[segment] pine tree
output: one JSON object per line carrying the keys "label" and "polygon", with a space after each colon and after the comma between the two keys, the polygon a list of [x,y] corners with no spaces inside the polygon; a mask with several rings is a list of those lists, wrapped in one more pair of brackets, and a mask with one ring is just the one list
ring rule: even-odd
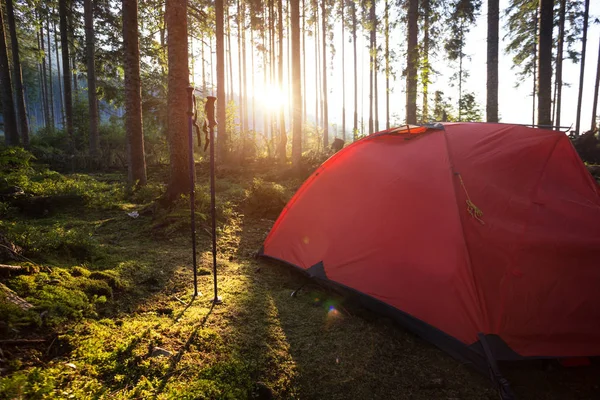
{"label": "pine tree", "polygon": [[552,103],[552,41],[553,19],[553,0],[540,0],[539,46],[538,89],[538,124],[545,126],[552,126],[552,121],[551,105]]}
{"label": "pine tree", "polygon": [[[85,37],[86,45],[87,76],[89,116],[89,133],[90,153],[94,158],[98,156],[99,146],[99,120],[96,87],[95,56],[95,42],[93,21],[94,17],[93,8],[94,4],[94,0],[84,0]],[[127,59],[123,68],[128,71],[128,61],[135,61]],[[139,60],[137,60],[138,71],[139,76]],[[131,47],[136,46],[132,42]],[[137,88],[139,92],[139,84]]]}
{"label": "pine tree", "polygon": [[17,126],[17,122],[13,99],[11,78],[10,74],[6,41],[6,37],[4,29],[4,20],[2,7],[0,7],[0,89],[2,96],[3,116],[5,143],[9,146],[15,146],[19,144],[19,136]]}

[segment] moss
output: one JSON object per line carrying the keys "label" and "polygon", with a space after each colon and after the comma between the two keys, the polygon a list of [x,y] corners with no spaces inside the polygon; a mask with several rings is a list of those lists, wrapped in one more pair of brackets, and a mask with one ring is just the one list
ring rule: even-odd
{"label": "moss", "polygon": [[246,197],[244,201],[244,210],[245,214],[256,217],[268,218],[275,219],[282,211],[290,197],[289,193],[282,185],[272,182],[266,182],[259,178],[255,178],[250,187],[246,192]]}

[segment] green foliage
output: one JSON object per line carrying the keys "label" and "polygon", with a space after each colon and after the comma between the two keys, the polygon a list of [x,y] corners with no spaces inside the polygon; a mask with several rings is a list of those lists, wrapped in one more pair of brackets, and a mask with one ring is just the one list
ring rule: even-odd
{"label": "green foliage", "polygon": [[40,260],[53,261],[57,254],[63,260],[72,260],[78,262],[93,260],[99,253],[98,244],[92,237],[91,232],[79,227],[75,227],[67,228],[63,225],[56,223],[52,225],[41,227],[35,224],[0,221],[0,226],[6,234],[7,238],[22,248],[25,255],[30,258],[36,258]]}
{"label": "green foliage", "polygon": [[281,185],[274,182],[266,182],[259,178],[255,178],[246,193],[246,197],[244,201],[244,210],[245,214],[257,217],[270,218],[275,219],[282,211],[290,197],[285,188]]}
{"label": "green foliage", "polygon": [[13,171],[26,172],[28,171],[31,165],[30,161],[34,159],[33,154],[19,147],[5,147],[0,144],[0,172],[5,173]]}
{"label": "green foliage", "polygon": [[461,117],[461,121],[470,122],[481,122],[483,119],[483,114],[480,105],[476,102],[475,94],[471,92],[472,93],[465,93],[460,100],[459,103]]}

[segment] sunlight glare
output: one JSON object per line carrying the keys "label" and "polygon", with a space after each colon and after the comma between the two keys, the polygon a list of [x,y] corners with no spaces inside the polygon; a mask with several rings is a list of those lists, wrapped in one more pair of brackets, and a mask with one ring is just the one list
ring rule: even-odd
{"label": "sunlight glare", "polygon": [[276,111],[279,107],[283,106],[284,110],[287,106],[288,102],[288,96],[286,92],[282,90],[279,86],[275,85],[268,85],[263,88],[262,93],[260,93],[261,102],[264,108],[269,111]]}

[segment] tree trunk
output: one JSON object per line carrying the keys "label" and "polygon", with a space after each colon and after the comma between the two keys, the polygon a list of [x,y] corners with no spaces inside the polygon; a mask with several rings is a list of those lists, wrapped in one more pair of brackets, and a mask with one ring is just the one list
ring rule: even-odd
{"label": "tree trunk", "polygon": [[325,0],[321,0],[322,16],[322,49],[323,71],[322,82],[323,96],[322,100],[323,104],[323,142],[325,151],[329,146],[328,127],[328,99],[327,76],[327,43],[326,39],[327,33],[327,6]]}
{"label": "tree trunk", "polygon": [[[306,20],[305,16],[306,12],[305,4],[305,0],[302,0],[302,62],[303,66],[302,67],[303,97],[303,125],[307,124],[306,123],[307,115],[307,108],[306,97],[307,99],[306,90],[306,36],[307,38],[306,29]],[[304,144],[306,140],[306,135],[303,135]]]}
{"label": "tree trunk", "polygon": [[19,135],[17,127],[17,122],[14,105],[12,91],[12,86],[8,58],[6,43],[6,37],[4,29],[4,20],[2,7],[0,7],[0,90],[2,94],[3,117],[5,141],[6,145],[11,146],[19,145]]}
{"label": "tree trunk", "polygon": [[[589,10],[589,0],[585,0],[585,6],[583,26],[582,49],[581,55],[580,74],[579,87],[577,108],[576,123],[576,134],[580,135],[580,126],[581,112],[583,89],[584,78],[585,64],[586,55],[587,35],[588,22]],[[552,0],[545,0],[548,1],[552,4]]]}
{"label": "tree trunk", "polygon": [[59,92],[59,100],[61,121],[61,125],[64,130],[65,124],[66,126],[65,119],[65,112],[63,96],[62,83],[60,78],[61,76],[61,69],[59,53],[58,39],[57,35],[56,26],[55,22],[53,20],[53,29],[54,37],[55,51],[57,67],[57,80]]}
{"label": "tree trunk", "polygon": [[[284,57],[283,48],[283,11],[282,0],[278,0],[278,29],[279,51],[278,65],[279,87],[283,92],[283,61]],[[287,136],[285,126],[284,112],[283,103],[278,106],[279,112],[280,139],[279,148],[279,159],[281,163],[285,163],[287,159],[286,148],[287,150]]]}
{"label": "tree trunk", "polygon": [[67,16],[67,0],[59,0],[60,31],[61,39],[62,60],[63,72],[64,100],[65,109],[66,129],[67,135],[70,145],[71,154],[73,155],[75,150],[75,145],[73,135],[73,115],[71,83],[71,71],[69,65],[70,60],[69,55],[69,48]]}
{"label": "tree trunk", "polygon": [[[46,57],[45,42],[43,30],[43,26],[40,26],[39,33],[39,44],[42,55],[40,64],[41,66],[42,80],[41,84],[42,86],[43,100],[42,102],[44,110],[44,115],[46,129],[51,126],[49,106],[48,85],[47,73],[46,64]],[[41,15],[40,18],[41,21]]]}
{"label": "tree trunk", "polygon": [[254,48],[254,30],[253,27],[250,31],[251,35],[251,47],[250,45],[251,62],[252,98],[252,125],[253,135],[256,136],[256,112],[255,95],[256,91],[255,80],[255,66],[254,59],[255,61]]}
{"label": "tree trunk", "polygon": [[357,78],[358,74],[357,67],[357,26],[356,5],[354,1],[351,2],[352,10],[352,27],[353,45],[354,83],[354,107],[353,130],[353,140],[356,141],[358,137],[358,85]]}
{"label": "tree trunk", "polygon": [[[385,2],[385,17],[384,15],[385,23],[385,65],[386,87],[386,130],[390,128],[390,96],[389,98],[390,90],[390,82],[389,78],[390,74],[390,67],[389,44],[389,4],[387,0]],[[426,85],[424,85],[424,114],[426,111],[427,102],[426,100],[427,98]],[[426,38],[428,38],[428,33],[426,33]]]}
{"label": "tree trunk", "polygon": [[409,124],[416,124],[417,119],[416,114],[417,82],[418,45],[417,41],[418,29],[418,0],[409,0],[408,13],[408,40],[407,63],[407,78],[406,123]]}
{"label": "tree trunk", "polygon": [[292,74],[292,81],[291,88],[293,95],[292,107],[293,111],[292,134],[292,163],[295,168],[299,167],[301,161],[302,145],[302,126],[303,122],[302,91],[300,55],[300,31],[299,0],[290,0],[291,12],[291,30]]}
{"label": "tree trunk", "polygon": [[539,8],[536,12],[534,19],[534,34],[535,36],[533,54],[533,79],[532,102],[532,125],[536,124],[535,123],[536,99],[537,88],[538,58],[538,49],[539,45],[538,36],[538,22],[539,24],[538,14]]}
{"label": "tree trunk", "polygon": [[378,58],[377,35],[377,29],[376,6],[376,1],[373,1],[372,12],[372,28],[373,68],[374,90],[374,130],[375,132],[379,131],[378,108]]}
{"label": "tree trunk", "polygon": [[[84,0],[84,11],[86,43],[88,99],[90,117],[89,122],[89,135],[90,153],[95,159],[98,155],[99,145],[99,133],[98,128],[99,122],[96,86],[95,59],[95,43],[93,23],[93,0]],[[132,134],[142,136],[142,145],[141,149],[143,154],[143,140],[142,127],[140,122],[139,127],[133,125],[132,128],[138,128],[139,132],[132,130]],[[133,90],[140,90],[139,77],[136,81],[134,77],[131,88]],[[128,43],[131,47],[128,56],[132,55],[131,50],[138,50],[137,41],[133,43]],[[128,71],[128,63],[137,61],[138,68],[139,70],[139,60],[131,59],[126,59],[124,68]],[[135,108],[131,108],[132,116],[137,116]],[[136,73],[135,69],[129,71],[132,77]],[[132,103],[137,100],[134,96],[131,96]],[[143,173],[145,181],[145,166]],[[133,18],[137,18],[137,11]],[[130,180],[131,183],[135,182]]]}
{"label": "tree trunk", "polygon": [[229,73],[229,79],[230,83],[229,90],[229,101],[235,101],[234,97],[233,80],[233,69],[232,54],[231,39],[231,35],[230,22],[228,14],[228,8],[226,7],[224,11],[227,17],[227,41],[229,49],[228,55]]}
{"label": "tree trunk", "polygon": [[551,105],[552,95],[552,40],[553,18],[553,0],[540,0],[540,7],[539,51],[538,84],[538,125],[552,125]]}
{"label": "tree trunk", "polygon": [[50,121],[50,126],[53,131],[55,128],[55,116],[53,79],[52,62],[52,50],[51,45],[49,21],[49,17],[47,17],[46,22],[46,30],[48,63],[49,91],[49,97]]}
{"label": "tree trunk", "polygon": [[369,4],[369,15],[368,19],[370,27],[369,32],[369,122],[369,134],[372,134],[374,131],[374,120],[373,116],[374,102],[374,76],[376,73],[374,69],[375,65],[375,47],[374,43],[375,39],[375,0],[371,0]]}
{"label": "tree trunk", "polygon": [[345,88],[346,84],[345,79],[345,8],[344,4],[346,0],[341,0],[341,20],[342,24],[341,29],[342,39],[341,43],[342,47],[342,55],[341,59],[342,63],[342,139],[345,143],[346,137],[346,95]]}
{"label": "tree trunk", "polygon": [[596,78],[595,83],[595,87],[593,101],[592,113],[591,130],[594,131],[597,129],[596,121],[597,113],[597,108],[599,91],[600,81],[600,40],[599,43],[598,58],[597,65]]}
{"label": "tree trunk", "polygon": [[499,45],[499,0],[488,0],[488,31],[487,54],[487,88],[486,111],[486,118],[487,122],[498,122],[498,67]]}
{"label": "tree trunk", "polygon": [[242,79],[243,75],[242,54],[242,50],[243,20],[243,12],[241,8],[241,1],[239,0],[237,2],[237,21],[238,33],[237,37],[238,59],[238,93],[239,115],[240,137],[243,144],[244,133],[246,129],[243,118],[244,110],[243,96],[243,92],[242,88],[243,84]]}
{"label": "tree trunk", "polygon": [[[224,0],[215,0],[216,22],[216,52],[217,86],[217,120],[220,124],[218,131],[217,151],[219,160],[223,162],[227,160],[229,143],[228,133],[226,129],[226,113],[225,90],[224,83],[225,79],[224,30]],[[185,12],[181,18],[185,18]],[[185,37],[185,29],[183,34]]]}
{"label": "tree trunk", "polygon": [[319,37],[318,33],[319,29],[318,24],[318,0],[315,0],[314,5],[314,12],[315,16],[314,21],[314,34],[313,36],[315,44],[315,53],[314,57],[315,63],[315,124],[315,132],[318,132],[318,128],[320,124],[319,117],[319,100],[320,96],[319,85],[320,70],[319,65],[320,56],[319,47]]}
{"label": "tree trunk", "polygon": [[24,94],[22,71],[20,60],[18,39],[17,35],[13,5],[13,0],[6,0],[7,17],[11,41],[13,64],[13,74],[17,113],[20,131],[20,136],[25,147],[29,147],[29,129]]}
{"label": "tree trunk", "polygon": [[[146,184],[146,171],[141,102],[140,64],[138,23],[138,0],[123,0],[122,8],[123,22],[124,75],[125,81],[125,126],[127,134],[128,152],[128,181],[130,186]],[[171,192],[179,190],[179,186],[172,187],[174,174],[183,172],[177,168],[179,162],[187,166],[186,161],[185,112],[187,108],[185,87],[187,87],[187,37],[185,25],[180,20],[176,23],[169,24],[168,46],[169,52],[169,90],[168,94],[169,130],[169,139],[171,154],[172,177],[169,188]],[[176,36],[181,25],[184,25],[185,54],[181,60],[185,60],[185,86],[182,92],[175,92],[182,98],[172,104],[171,64],[172,52],[179,49],[171,46],[171,35]],[[177,10],[172,13],[185,21],[185,7],[183,7],[183,14],[176,14]],[[175,180],[177,185],[182,176],[178,176]],[[182,175],[185,182],[188,175]],[[171,29],[178,31],[173,35]],[[175,65],[173,73],[178,72]]]}
{"label": "tree trunk", "polygon": [[566,0],[560,0],[558,44],[556,62],[556,76],[555,80],[556,84],[555,111],[556,116],[555,121],[555,126],[560,127],[561,121],[562,90],[563,85],[562,74],[564,44],[565,28],[565,22]]}
{"label": "tree trunk", "polygon": [[242,137],[242,148],[245,154],[247,150],[248,142],[247,136],[249,128],[248,111],[248,93],[247,72],[246,49],[246,5],[243,8],[243,15],[242,20],[243,24],[242,37],[242,80],[243,84],[241,90],[242,95],[243,113],[243,126],[245,127],[244,134]]}

